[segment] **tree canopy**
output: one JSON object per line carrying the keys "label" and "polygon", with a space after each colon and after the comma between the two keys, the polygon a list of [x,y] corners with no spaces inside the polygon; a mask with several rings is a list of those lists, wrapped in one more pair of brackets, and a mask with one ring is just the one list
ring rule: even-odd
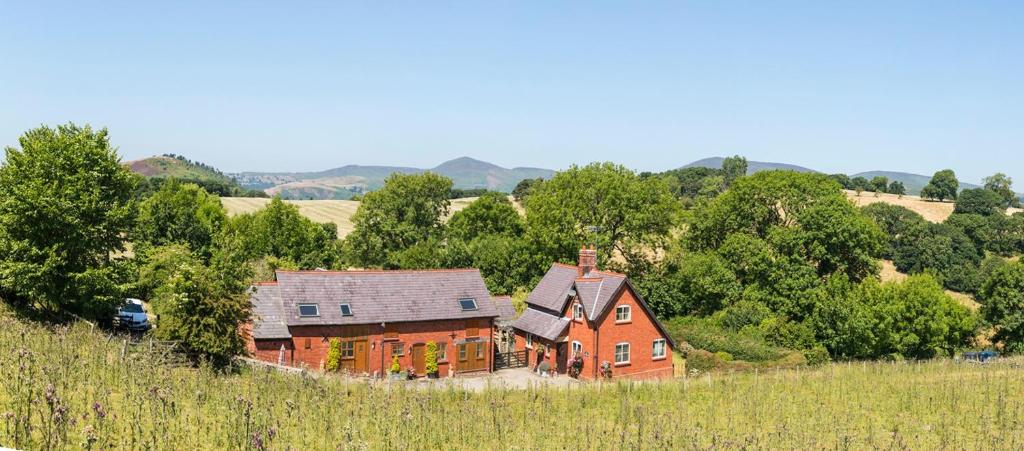
{"label": "tree canopy", "polygon": [[136,213],[132,195],[138,178],[122,166],[115,150],[110,146],[107,129],[98,130],[69,124],[54,128],[42,127],[28,131],[19,140],[21,149],[6,147],[6,160],[0,168],[0,291],[6,300],[23,303],[34,302],[53,309],[67,309],[77,312],[108,312],[121,299],[119,271],[111,261],[112,254],[123,250]]}
{"label": "tree canopy", "polygon": [[219,233],[227,219],[227,214],[218,198],[209,194],[199,186],[189,183],[183,183],[171,179],[161,185],[160,189],[140,203],[138,219],[133,239],[137,247],[143,244],[158,246],[175,243],[184,243],[191,249],[208,258],[212,251],[211,247],[215,235]]}
{"label": "tree canopy", "polygon": [[957,197],[959,189],[959,183],[954,172],[948,168],[935,173],[929,183],[921,190],[921,198],[932,199],[942,201],[949,199],[954,201]]}

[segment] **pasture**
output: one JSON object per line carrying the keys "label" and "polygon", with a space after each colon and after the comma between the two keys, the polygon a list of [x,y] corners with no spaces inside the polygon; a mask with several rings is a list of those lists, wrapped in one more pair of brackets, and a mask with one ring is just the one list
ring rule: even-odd
{"label": "pasture", "polygon": [[[317,223],[333,223],[337,225],[339,239],[343,238],[354,229],[351,218],[358,209],[360,202],[349,200],[285,200],[284,202],[297,206],[300,214]],[[229,215],[252,213],[264,207],[271,200],[267,198],[221,197],[221,201]],[[453,213],[463,208],[477,198],[462,198],[451,200],[451,212]]]}
{"label": "pasture", "polygon": [[[882,202],[907,208],[919,214],[929,221],[937,223],[943,222],[954,212],[954,204],[952,201],[942,202],[925,200],[917,196],[899,196],[891,194],[879,193],[876,197],[876,194],[871,192],[863,192],[859,197],[855,191],[845,191],[848,198],[860,207],[875,203]],[[1022,211],[1021,209],[1013,208],[1007,209],[1007,214],[1011,214]]]}
{"label": "pasture", "polygon": [[716,448],[833,449],[924,449],[947,448],[1022,449],[1024,443],[1024,372],[1018,360],[978,366],[945,360],[917,363],[839,363],[811,369],[704,375],[658,383],[608,383],[516,389],[494,386],[475,393],[452,387],[425,389],[414,383],[370,382],[331,376],[319,378],[247,368],[227,376],[208,369],[167,367],[141,345],[122,359],[123,345],[81,323],[65,327],[45,327],[0,315],[0,435],[0,445],[29,449],[97,448],[108,449],[700,449]]}

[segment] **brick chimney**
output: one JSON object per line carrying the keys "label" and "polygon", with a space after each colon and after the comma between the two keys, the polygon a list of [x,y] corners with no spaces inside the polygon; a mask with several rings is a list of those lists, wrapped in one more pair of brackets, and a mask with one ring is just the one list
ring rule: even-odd
{"label": "brick chimney", "polygon": [[579,275],[584,277],[592,271],[597,270],[597,257],[596,246],[591,245],[589,248],[585,245],[579,251],[578,269]]}

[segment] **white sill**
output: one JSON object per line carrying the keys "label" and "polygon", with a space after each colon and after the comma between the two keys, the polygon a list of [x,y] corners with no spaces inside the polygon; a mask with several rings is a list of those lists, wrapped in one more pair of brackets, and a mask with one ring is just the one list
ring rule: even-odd
{"label": "white sill", "polygon": [[614,365],[616,367],[629,366],[630,364],[630,362],[626,362],[615,363]]}
{"label": "white sill", "polygon": [[652,360],[655,361],[666,360],[667,358],[667,356],[663,356],[661,357],[652,357]]}
{"label": "white sill", "polygon": [[615,321],[616,326],[617,325],[622,324],[629,324],[633,321],[629,320],[624,320],[620,321]]}

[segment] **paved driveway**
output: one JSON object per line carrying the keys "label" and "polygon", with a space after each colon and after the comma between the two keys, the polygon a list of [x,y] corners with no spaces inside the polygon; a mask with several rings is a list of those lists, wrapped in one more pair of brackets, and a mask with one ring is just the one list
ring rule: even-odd
{"label": "paved driveway", "polygon": [[409,385],[427,388],[440,388],[455,387],[473,391],[481,391],[488,388],[505,388],[522,389],[534,386],[568,387],[580,385],[579,381],[564,375],[553,377],[541,377],[535,374],[527,368],[517,368],[500,370],[490,374],[472,375],[465,375],[449,378],[433,380],[422,379],[408,383]]}

